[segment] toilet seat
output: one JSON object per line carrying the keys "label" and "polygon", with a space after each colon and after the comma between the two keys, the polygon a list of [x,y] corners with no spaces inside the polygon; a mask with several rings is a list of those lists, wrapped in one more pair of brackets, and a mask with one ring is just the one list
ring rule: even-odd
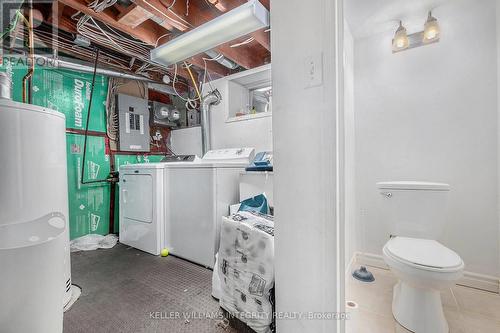
{"label": "toilet seat", "polygon": [[464,266],[463,261],[457,253],[434,240],[422,239],[396,236],[390,239],[384,247],[384,252],[394,260],[419,269],[431,271],[448,272],[454,272],[462,270]]}

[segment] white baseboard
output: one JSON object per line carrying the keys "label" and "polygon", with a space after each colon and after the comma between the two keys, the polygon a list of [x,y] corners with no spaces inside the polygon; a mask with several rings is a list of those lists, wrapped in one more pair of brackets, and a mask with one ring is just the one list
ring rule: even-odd
{"label": "white baseboard", "polygon": [[485,275],[466,271],[465,270],[464,277],[456,284],[472,288],[484,290],[496,293],[500,293],[500,286],[499,279],[492,276]]}
{"label": "white baseboard", "polygon": [[[465,271],[463,278],[459,280],[457,284],[463,286],[487,291],[496,293],[500,293],[500,282],[499,278],[482,274],[471,272]],[[384,269],[389,269],[382,256],[374,254],[368,253],[359,253],[359,252],[354,255],[350,265],[351,267],[355,261],[357,264],[364,265]],[[347,271],[351,272],[352,267]]]}

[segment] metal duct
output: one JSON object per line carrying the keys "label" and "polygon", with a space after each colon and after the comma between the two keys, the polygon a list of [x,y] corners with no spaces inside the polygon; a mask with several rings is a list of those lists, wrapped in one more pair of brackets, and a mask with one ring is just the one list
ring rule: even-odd
{"label": "metal duct", "polygon": [[209,117],[209,112],[212,105],[218,105],[221,101],[222,98],[220,92],[216,89],[215,89],[203,98],[201,109],[201,120],[202,142],[202,152],[204,156],[211,148],[210,132]]}
{"label": "metal duct", "polygon": [[[93,73],[94,69],[93,67],[88,65],[76,63],[64,60],[56,60],[39,55],[35,55],[36,60],[41,59],[45,63],[52,64],[56,67],[82,72],[89,73]],[[97,73],[103,75],[111,77],[133,80],[149,82],[156,82],[148,78],[142,76],[124,73],[102,68],[97,68]]]}
{"label": "metal duct", "polygon": [[214,60],[220,64],[230,69],[235,69],[239,67],[239,65],[233,61],[223,56],[219,53],[215,51],[211,50],[209,50],[204,53]]}

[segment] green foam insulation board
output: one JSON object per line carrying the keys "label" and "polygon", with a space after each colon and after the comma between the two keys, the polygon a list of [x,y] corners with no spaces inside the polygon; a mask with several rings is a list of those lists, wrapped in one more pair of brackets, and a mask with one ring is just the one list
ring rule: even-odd
{"label": "green foam insulation board", "polygon": [[[35,70],[32,85],[32,97],[33,104],[55,110],[65,114],[66,118],[66,127],[71,129],[84,130],[86,125],[92,80],[92,74],[59,69],[54,67],[44,67],[38,66]],[[108,87],[108,80],[105,76],[97,75],[95,83],[89,127],[89,131],[106,132],[106,114],[105,110]],[[7,72],[12,81],[12,95],[14,101],[22,102],[22,80],[27,71],[26,66],[6,57],[0,66],[0,71]]]}
{"label": "green foam insulation board", "polygon": [[[70,233],[71,239],[93,233],[105,235],[109,233],[110,184],[105,183],[81,185],[80,179],[83,150],[84,136],[79,134],[67,133],[67,155]],[[66,125],[67,129],[85,130],[92,78],[91,74],[38,66],[33,77],[33,104],[53,109],[66,115]],[[88,135],[85,180],[105,179],[110,171],[110,157],[107,151],[104,137]],[[106,133],[106,114],[105,109],[108,86],[108,79],[104,76],[96,75],[89,130],[102,133]],[[22,80],[28,69],[21,63],[5,58],[0,65],[0,71],[7,72],[12,80],[12,96],[15,101],[22,102]],[[121,165],[127,164],[160,162],[163,155],[114,155],[116,170]],[[115,194],[115,232],[119,232],[119,190],[118,185]]]}
{"label": "green foam insulation board", "polygon": [[[81,185],[80,180],[84,135],[67,134],[67,156],[70,235],[71,239],[92,233],[107,235],[109,230],[110,184],[99,184]],[[36,66],[32,84],[33,104],[59,111],[66,115],[66,127],[70,129],[85,130],[92,79],[91,74],[77,72],[50,67]],[[87,155],[85,175],[85,179],[105,179],[110,171],[110,158],[107,152],[104,137],[88,136]],[[108,80],[105,76],[96,75],[89,130],[102,133],[106,132],[106,115],[105,108],[108,86]],[[12,97],[14,101],[22,102],[22,80],[27,71],[26,67],[23,62],[14,59],[4,58],[0,66],[0,71],[7,72],[12,81]]]}
{"label": "green foam insulation board", "polygon": [[[149,163],[154,163],[159,162],[163,159],[164,155],[115,155],[114,160],[116,169],[119,170],[119,166],[124,165],[130,164]],[[115,233],[119,232],[119,195],[120,191],[117,183],[117,189],[115,193],[114,218],[114,231]]]}
{"label": "green foam insulation board", "polygon": [[[81,184],[80,180],[83,158],[83,154],[84,136],[76,134],[67,134],[68,177],[69,197],[70,231],[70,238],[73,239],[88,234],[95,233],[105,235],[109,233],[110,184],[106,183],[90,184]],[[106,179],[110,172],[110,156],[107,154],[105,137],[88,136],[87,143],[84,179],[85,181]]]}

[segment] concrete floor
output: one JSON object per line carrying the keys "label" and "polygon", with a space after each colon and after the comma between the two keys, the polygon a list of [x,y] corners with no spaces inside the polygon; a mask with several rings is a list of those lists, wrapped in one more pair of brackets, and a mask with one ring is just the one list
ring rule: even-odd
{"label": "concrete floor", "polygon": [[82,296],[64,316],[64,333],[111,332],[115,333],[164,332],[180,333],[184,332],[211,333],[219,332],[230,333],[238,332],[230,327],[225,329],[217,301],[211,297],[211,281],[212,271],[172,256],[164,258],[154,256],[120,244],[111,249],[72,253],[72,282],[82,288]]}

